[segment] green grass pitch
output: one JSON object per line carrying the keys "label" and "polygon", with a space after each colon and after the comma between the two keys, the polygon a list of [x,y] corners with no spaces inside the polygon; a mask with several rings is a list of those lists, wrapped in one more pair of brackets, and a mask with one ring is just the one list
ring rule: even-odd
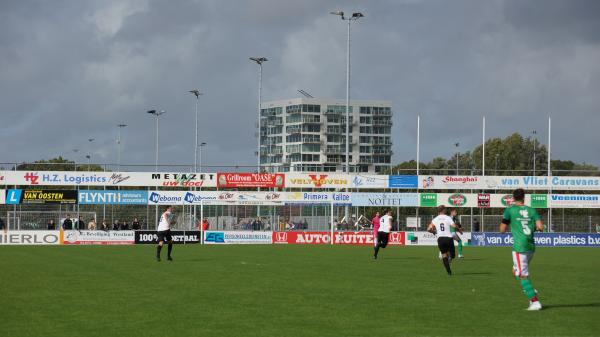
{"label": "green grass pitch", "polygon": [[452,263],[455,275],[447,277],[434,247],[390,247],[380,252],[381,260],[373,261],[371,247],[270,245],[210,246],[191,245],[174,247],[174,262],[166,261],[166,249],[163,249],[163,263],[154,261],[155,246],[110,246],[0,247],[0,336],[343,336],[600,336],[600,250],[593,248],[539,248],[531,265],[532,280],[546,309],[539,312],[526,312],[527,301],[511,274],[511,248],[465,247],[466,258]]}

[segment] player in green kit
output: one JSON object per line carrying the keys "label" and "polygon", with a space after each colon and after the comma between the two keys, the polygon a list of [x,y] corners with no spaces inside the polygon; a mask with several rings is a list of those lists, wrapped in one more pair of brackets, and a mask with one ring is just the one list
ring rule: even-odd
{"label": "player in green kit", "polygon": [[542,309],[542,306],[537,296],[537,292],[529,279],[529,272],[528,268],[535,251],[534,234],[534,230],[543,231],[543,224],[537,211],[533,208],[524,205],[525,195],[524,190],[519,188],[513,192],[514,205],[505,209],[502,222],[500,225],[500,232],[505,233],[509,225],[514,240],[512,253],[513,259],[513,273],[520,283],[524,293],[530,301],[527,310],[533,311]]}

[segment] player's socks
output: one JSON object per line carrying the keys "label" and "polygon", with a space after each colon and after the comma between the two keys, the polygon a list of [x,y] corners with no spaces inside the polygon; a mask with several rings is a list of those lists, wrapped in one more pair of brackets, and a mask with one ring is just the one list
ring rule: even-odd
{"label": "player's socks", "polygon": [[532,301],[537,301],[537,297],[533,286],[528,278],[525,278],[520,280],[522,288],[526,296]]}
{"label": "player's socks", "polygon": [[157,247],[156,256],[157,260],[160,261],[160,255],[162,247],[163,246],[158,245]]}
{"label": "player's socks", "polygon": [[379,246],[378,244],[376,247],[375,245],[374,252],[374,257],[376,260],[378,256]]}
{"label": "player's socks", "polygon": [[462,240],[460,241],[458,241],[458,256],[461,257],[462,257],[463,247],[463,245]]}
{"label": "player's socks", "polygon": [[450,268],[450,264],[449,259],[448,257],[443,257],[443,261],[442,259],[445,268],[448,274],[451,275],[452,273]]}
{"label": "player's socks", "polygon": [[174,244],[170,243],[168,245],[168,259],[171,260],[171,254],[173,245]]}

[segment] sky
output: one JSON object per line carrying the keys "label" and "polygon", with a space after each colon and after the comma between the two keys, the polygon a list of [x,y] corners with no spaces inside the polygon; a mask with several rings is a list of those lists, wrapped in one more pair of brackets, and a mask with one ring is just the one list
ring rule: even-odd
{"label": "sky", "polygon": [[9,0],[0,2],[0,163],[25,162],[62,156],[83,163],[88,153],[96,163],[117,163],[117,124],[127,124],[122,133],[122,164],[155,164],[155,120],[146,111],[152,109],[167,111],[160,119],[160,164],[193,165],[195,97],[187,91],[197,88],[205,94],[198,99],[200,142],[207,142],[202,155],[203,165],[217,167],[255,165],[258,69],[247,57],[262,56],[269,58],[263,68],[263,101],[298,97],[300,88],[319,98],[345,98],[346,24],[329,11],[362,12],[365,17],[352,24],[351,99],[390,100],[393,105],[393,164],[416,158],[416,118],[421,115],[421,161],[428,161],[437,156],[450,157],[457,141],[464,152],[482,143],[482,117],[486,116],[486,137],[505,137],[516,131],[529,137],[534,129],[541,144],[548,143],[548,117],[552,118],[552,158],[600,165],[600,0],[459,0],[455,1],[383,0],[378,1],[264,0],[236,1],[173,0],[61,0],[53,1]]}

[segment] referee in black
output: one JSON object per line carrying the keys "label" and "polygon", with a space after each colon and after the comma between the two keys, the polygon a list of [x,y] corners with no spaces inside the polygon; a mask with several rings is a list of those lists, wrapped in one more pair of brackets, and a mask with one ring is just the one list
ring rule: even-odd
{"label": "referee in black", "polygon": [[170,230],[171,225],[175,224],[175,221],[172,220],[172,206],[168,206],[165,211],[161,216],[159,224],[157,229],[158,245],[157,247],[156,258],[159,263],[161,260],[160,254],[165,240],[168,242],[168,255],[167,260],[172,261],[171,255],[173,244],[172,236]]}

